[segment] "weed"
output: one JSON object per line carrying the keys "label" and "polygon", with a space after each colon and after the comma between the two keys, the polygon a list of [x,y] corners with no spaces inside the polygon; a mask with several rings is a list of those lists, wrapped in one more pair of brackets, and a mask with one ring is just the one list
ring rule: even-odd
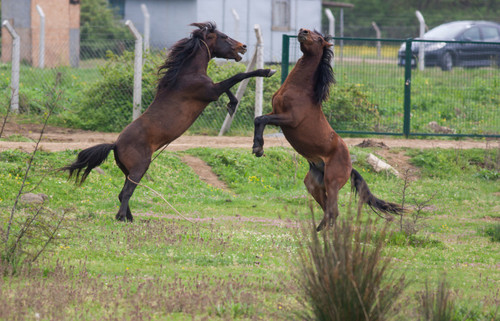
{"label": "weed", "polygon": [[500,223],[496,223],[496,224],[490,226],[484,229],[484,233],[488,236],[489,236],[492,242],[500,242]]}

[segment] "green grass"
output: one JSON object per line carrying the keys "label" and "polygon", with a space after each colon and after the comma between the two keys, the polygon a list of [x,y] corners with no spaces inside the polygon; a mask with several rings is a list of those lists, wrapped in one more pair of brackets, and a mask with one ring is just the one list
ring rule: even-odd
{"label": "green grass", "polygon": [[[73,160],[78,152],[39,153],[27,189],[38,184],[43,175],[48,174],[34,192],[49,195],[48,207],[55,212],[65,211],[67,218],[58,238],[32,269],[13,277],[0,277],[0,292],[6,308],[0,308],[0,318],[34,319],[37,312],[42,319],[70,318],[75,319],[168,319],[288,319],[302,307],[296,301],[298,289],[292,277],[295,266],[299,234],[296,221],[306,223],[310,221],[312,203],[316,222],[321,216],[319,207],[312,202],[301,182],[308,168],[306,162],[289,149],[271,148],[266,150],[266,157],[257,160],[248,150],[198,148],[183,152],[164,152],[155,160],[142,183],[154,188],[184,215],[197,221],[193,224],[180,218],[157,196],[147,189],[138,187],[129,203],[136,220],[131,224],[114,222],[118,204],[117,196],[125,179],[110,157],[101,167],[105,174],[93,172],[81,188],[67,182],[65,174],[54,170]],[[407,149],[406,153],[421,170],[421,177],[410,185],[407,201],[413,198],[424,199],[436,193],[430,207],[425,209],[424,224],[415,237],[426,242],[406,243],[391,239],[383,254],[392,258],[396,273],[405,273],[410,285],[400,305],[397,320],[406,320],[417,313],[415,293],[424,289],[427,279],[433,288],[444,270],[459,307],[475,316],[472,320],[486,320],[498,302],[500,243],[493,239],[492,220],[499,220],[499,182],[476,174],[485,169],[498,171],[498,150],[418,150]],[[5,226],[22,179],[29,155],[18,151],[0,152],[0,223]],[[351,148],[358,160],[353,166],[363,175],[373,192],[382,199],[401,202],[402,181],[390,175],[374,173],[363,160],[368,150]],[[180,159],[184,152],[204,159],[231,189],[226,191],[207,185]],[[347,185],[340,192],[341,215],[346,216],[350,205],[350,191]],[[22,205],[16,214],[19,219],[30,211],[30,206]],[[362,216],[374,218],[370,210],[365,208]]]}

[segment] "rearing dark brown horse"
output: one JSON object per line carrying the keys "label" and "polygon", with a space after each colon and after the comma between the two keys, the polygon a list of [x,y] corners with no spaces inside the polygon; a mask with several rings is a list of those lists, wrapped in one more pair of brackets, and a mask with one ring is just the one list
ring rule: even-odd
{"label": "rearing dark brown horse", "polygon": [[100,144],[81,151],[75,162],[61,169],[69,171],[70,178],[75,174],[76,182],[83,183],[92,169],[100,165],[113,149],[117,165],[125,175],[125,183],[119,195],[121,205],[116,216],[117,220],[126,221],[132,221],[133,217],[129,207],[129,200],[138,184],[150,165],[152,153],[173,141],[187,130],[210,102],[215,101],[225,92],[229,97],[228,110],[231,115],[234,111],[237,101],[229,89],[235,84],[249,77],[268,77],[275,73],[269,69],[261,69],[246,73],[239,73],[228,79],[215,84],[207,74],[207,67],[210,60],[215,57],[220,58],[233,59],[238,61],[242,59],[240,55],[246,53],[246,46],[217,30],[214,23],[192,23],[196,29],[191,33],[191,37],[178,41],[169,52],[165,63],[159,68],[159,72],[164,71],[161,79],[158,84],[156,96],[151,104],[145,112],[122,131],[115,143],[111,144]]}
{"label": "rearing dark brown horse", "polygon": [[309,192],[320,205],[324,212],[324,216],[317,229],[318,231],[333,224],[339,214],[338,205],[338,193],[350,177],[352,186],[360,196],[360,202],[368,204],[372,209],[376,209],[386,213],[400,214],[403,209],[399,205],[378,199],[371,193],[366,183],[360,174],[352,168],[348,147],[338,134],[331,128],[322,110],[322,102],[329,98],[329,87],[335,82],[331,62],[333,55],[330,43],[319,32],[301,29],[298,35],[301,50],[303,54],[280,88],[274,95],[272,99],[272,113],[255,118],[255,127],[253,153],[258,157],[263,156],[263,132],[266,124],[280,126],[284,135],[293,148],[308,160],[310,168],[304,180],[306,186]]}

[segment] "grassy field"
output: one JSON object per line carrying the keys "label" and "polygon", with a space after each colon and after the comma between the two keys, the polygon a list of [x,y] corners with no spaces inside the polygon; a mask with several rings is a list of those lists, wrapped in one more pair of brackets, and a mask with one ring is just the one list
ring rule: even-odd
{"label": "grassy field", "polygon": [[[53,170],[73,160],[77,152],[38,153],[25,189],[50,196],[45,205],[50,215],[65,215],[63,227],[31,269],[20,269],[15,276],[0,277],[0,319],[52,320],[63,319],[96,320],[174,320],[239,319],[288,320],[304,309],[297,301],[301,296],[295,275],[297,253],[302,236],[299,227],[310,224],[312,211],[317,221],[321,218],[319,207],[313,204],[301,182],[308,168],[306,162],[291,150],[282,148],[267,149],[265,158],[257,159],[247,150],[199,149],[180,152],[164,152],[152,165],[143,183],[155,189],[193,223],[179,217],[156,195],[147,189],[139,187],[130,201],[135,223],[117,223],[114,219],[118,204],[117,195],[123,183],[123,176],[110,158],[102,167],[103,173],[93,172],[82,188],[68,182],[64,174]],[[424,289],[426,281],[433,287],[446,274],[456,306],[456,320],[496,320],[494,314],[499,303],[500,272],[499,201],[499,150],[431,150],[393,149],[393,153],[407,154],[418,169],[417,179],[412,181],[405,194],[407,204],[419,204],[432,198],[414,227],[418,232],[410,236],[401,232],[397,221],[391,224],[392,233],[387,239],[384,255],[392,260],[392,273],[405,275],[410,284],[396,307],[396,320],[416,320],[418,303],[415,296]],[[17,151],[0,152],[0,218],[3,236],[30,155]],[[362,174],[375,194],[384,199],[401,203],[404,180],[385,173],[374,173],[364,160],[370,149],[351,148],[358,161],[354,165]],[[192,169],[179,160],[184,153],[199,157],[206,161],[230,189],[222,190],[202,182]],[[341,218],[347,217],[352,204],[349,188],[345,187],[340,194]],[[18,222],[34,210],[22,204],[14,215]],[[41,245],[33,235],[22,248],[28,253]],[[363,220],[377,217],[368,209],[364,209]]]}

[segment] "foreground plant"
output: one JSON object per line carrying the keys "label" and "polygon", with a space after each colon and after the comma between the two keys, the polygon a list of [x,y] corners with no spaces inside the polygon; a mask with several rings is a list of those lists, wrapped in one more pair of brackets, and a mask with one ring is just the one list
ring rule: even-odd
{"label": "foreground plant", "polygon": [[22,194],[26,193],[24,189],[42,139],[49,119],[60,97],[61,92],[57,90],[57,86],[60,82],[61,74],[57,74],[56,79],[56,85],[49,94],[51,98],[47,106],[47,114],[39,137],[27,165],[21,185],[15,199],[5,228],[0,225],[0,275],[15,274],[22,265],[30,264],[36,261],[39,257],[53,241],[56,237],[64,219],[64,213],[59,215],[47,209],[42,205],[28,208],[19,215],[19,204]]}
{"label": "foreground plant", "polygon": [[382,256],[386,232],[385,228],[375,237],[374,228],[371,223],[356,225],[346,220],[337,222],[333,228],[319,235],[311,225],[309,233],[304,233],[306,238],[299,252],[298,272],[295,276],[301,288],[301,296],[299,300],[306,308],[301,317],[308,320],[386,320],[391,313],[391,308],[405,288],[406,284],[404,276],[396,276],[389,272],[391,265],[390,258]]}
{"label": "foreground plant", "polygon": [[417,298],[420,304],[419,309],[420,320],[427,321],[448,321],[452,320],[455,313],[454,303],[452,299],[448,284],[444,276],[440,281],[436,290],[434,291],[430,290],[427,281],[425,286],[425,290],[417,294]]}

